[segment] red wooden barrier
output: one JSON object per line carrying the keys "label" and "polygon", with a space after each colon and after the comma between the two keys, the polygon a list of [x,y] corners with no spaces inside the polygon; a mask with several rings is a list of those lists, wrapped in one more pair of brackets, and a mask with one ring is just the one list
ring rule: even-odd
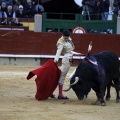
{"label": "red wooden barrier", "polygon": [[[55,55],[56,51],[56,43],[59,37],[63,34],[59,33],[37,33],[28,31],[21,32],[23,31],[0,31],[0,54],[23,54],[44,55]],[[75,51],[84,53],[85,54],[87,53],[87,49],[90,42],[91,40],[93,43],[93,48],[91,53],[95,53],[103,51],[111,51],[115,52],[120,58],[120,35],[102,34],[72,34],[71,36],[75,45]]]}

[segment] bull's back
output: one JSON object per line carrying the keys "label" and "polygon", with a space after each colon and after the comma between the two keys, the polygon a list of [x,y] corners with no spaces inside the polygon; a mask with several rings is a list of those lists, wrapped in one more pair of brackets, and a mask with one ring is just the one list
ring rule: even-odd
{"label": "bull's back", "polygon": [[100,53],[92,55],[97,59],[97,60],[99,64],[103,67],[104,67],[105,71],[107,71],[108,74],[113,74],[118,72],[119,74],[119,61],[118,57],[115,53],[111,52],[102,52]]}

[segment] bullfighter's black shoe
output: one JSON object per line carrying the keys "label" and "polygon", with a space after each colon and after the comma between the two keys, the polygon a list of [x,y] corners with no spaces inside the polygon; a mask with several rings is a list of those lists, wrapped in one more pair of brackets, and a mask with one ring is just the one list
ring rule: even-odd
{"label": "bullfighter's black shoe", "polygon": [[70,99],[66,96],[58,96],[58,99]]}

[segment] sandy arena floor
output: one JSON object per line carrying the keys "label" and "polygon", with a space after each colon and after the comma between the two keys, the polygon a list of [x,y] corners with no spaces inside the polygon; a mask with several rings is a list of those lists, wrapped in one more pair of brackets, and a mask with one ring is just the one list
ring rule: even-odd
{"label": "sandy arena floor", "polygon": [[[70,99],[69,100],[65,100],[51,99],[41,101],[37,101],[34,97],[36,92],[35,80],[34,82],[35,77],[30,80],[26,80],[26,76],[27,76],[29,71],[37,68],[37,67],[11,66],[0,66],[0,120],[120,120],[120,103],[115,103],[116,94],[114,89],[112,89],[111,94],[112,96],[110,101],[107,101],[107,106],[103,107],[95,104],[96,98],[96,94],[92,91],[91,91],[87,99],[82,101],[79,101],[76,96],[74,92],[71,90],[63,94],[67,95]],[[67,75],[67,77],[65,83],[64,88],[67,88],[69,84],[68,77],[71,72],[74,68],[72,67]],[[54,93],[57,97],[58,92],[57,88]]]}

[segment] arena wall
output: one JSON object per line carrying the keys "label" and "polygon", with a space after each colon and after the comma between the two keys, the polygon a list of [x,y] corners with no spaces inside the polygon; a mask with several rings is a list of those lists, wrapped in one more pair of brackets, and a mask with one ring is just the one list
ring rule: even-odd
{"label": "arena wall", "polygon": [[[36,32],[37,33],[30,31],[0,31],[0,52],[1,60],[0,64],[24,65],[41,65],[45,63],[45,61],[51,58],[54,58],[54,56],[56,52],[57,46],[56,48],[56,43],[59,37],[61,37],[62,34],[61,33],[51,32],[40,33]],[[104,34],[71,34],[71,36],[75,45],[75,50],[76,52],[80,52],[86,54],[87,54],[88,45],[92,40],[93,46],[91,53],[92,54],[99,52],[106,51],[111,51],[115,52],[120,58],[120,35]],[[74,56],[74,61],[73,65],[74,65],[78,64],[81,58],[80,56]],[[3,60],[6,59],[8,60]],[[22,62],[25,61],[27,62]]]}

